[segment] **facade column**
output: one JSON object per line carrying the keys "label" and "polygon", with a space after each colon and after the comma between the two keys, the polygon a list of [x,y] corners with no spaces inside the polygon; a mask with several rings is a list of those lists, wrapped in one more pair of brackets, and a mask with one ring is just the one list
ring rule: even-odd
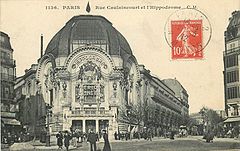
{"label": "facade column", "polygon": [[84,134],[86,131],[86,126],[85,128],[86,124],[85,119],[83,119],[82,122],[83,126],[83,130],[82,130]]}
{"label": "facade column", "polygon": [[96,123],[96,132],[99,132],[99,120],[97,118]]}

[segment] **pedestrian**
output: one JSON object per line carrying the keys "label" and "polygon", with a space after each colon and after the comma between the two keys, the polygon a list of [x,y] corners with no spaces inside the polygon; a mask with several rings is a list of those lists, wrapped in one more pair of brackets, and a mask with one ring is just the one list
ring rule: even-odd
{"label": "pedestrian", "polygon": [[114,136],[115,140],[118,140],[117,136],[118,136],[117,132],[115,130]]}
{"label": "pedestrian", "polygon": [[141,136],[139,130],[137,133],[138,140],[140,140]]}
{"label": "pedestrian", "polygon": [[61,131],[59,131],[56,135],[57,141],[58,149],[62,149],[63,143],[63,135]]}
{"label": "pedestrian", "polygon": [[9,146],[12,145],[12,138],[13,140],[11,133],[9,131],[7,134],[7,142]]}
{"label": "pedestrian", "polygon": [[85,132],[83,135],[83,140],[86,141],[87,135]]}
{"label": "pedestrian", "polygon": [[67,151],[68,151],[70,143],[71,137],[71,136],[67,130],[64,136],[64,145]]}
{"label": "pedestrian", "polygon": [[110,142],[109,144],[108,133],[107,135],[106,130],[103,130],[103,134],[104,144],[103,151],[111,151]]}
{"label": "pedestrian", "polygon": [[214,135],[212,131],[210,129],[207,131],[206,138],[206,142],[208,143],[213,142]]}
{"label": "pedestrian", "polygon": [[126,132],[125,135],[125,139],[127,142],[128,138],[128,132]]}
{"label": "pedestrian", "polygon": [[22,131],[21,130],[19,137],[19,142],[24,142],[24,135]]}
{"label": "pedestrian", "polygon": [[150,128],[147,133],[147,140],[153,141],[152,140],[152,134]]}
{"label": "pedestrian", "polygon": [[97,141],[99,142],[99,134],[100,133],[96,132]]}
{"label": "pedestrian", "polygon": [[124,138],[124,133],[122,131],[120,135],[121,140],[125,139]]}
{"label": "pedestrian", "polygon": [[80,133],[79,131],[76,132],[75,130],[77,141],[77,143],[79,143]]}
{"label": "pedestrian", "polygon": [[78,133],[74,132],[72,138],[72,143],[73,147],[77,147],[77,134]]}
{"label": "pedestrian", "polygon": [[174,140],[174,137],[175,133],[173,129],[171,130],[170,131],[170,139]]}
{"label": "pedestrian", "polygon": [[83,141],[84,135],[82,131],[80,133],[81,142],[80,140],[81,144]]}
{"label": "pedestrian", "polygon": [[94,133],[92,129],[91,129],[89,134],[88,135],[88,139],[87,140],[90,144],[90,151],[96,151],[96,145],[97,137],[95,133]]}

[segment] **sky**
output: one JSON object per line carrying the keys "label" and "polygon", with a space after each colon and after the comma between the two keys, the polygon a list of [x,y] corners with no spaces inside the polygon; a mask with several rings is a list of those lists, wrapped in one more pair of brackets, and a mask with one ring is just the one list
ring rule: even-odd
{"label": "sky", "polygon": [[[8,34],[10,38],[11,45],[14,50],[14,59],[16,60],[17,76],[24,75],[24,70],[30,68],[31,64],[37,63],[37,60],[40,56],[40,35],[43,34],[44,38],[44,50],[53,36],[64,26],[66,22],[74,16],[87,14],[94,15],[100,15],[106,17],[113,25],[127,40],[139,64],[144,64],[146,68],[150,70],[153,75],[157,75],[160,79],[175,78],[182,84],[189,94],[190,113],[198,112],[204,106],[217,110],[224,109],[223,63],[224,39],[224,32],[228,24],[229,18],[234,10],[240,10],[240,0],[224,0],[220,1],[216,0],[211,1],[207,0],[198,1],[176,0],[161,1],[155,0],[137,0],[133,1],[127,0],[120,1],[114,0],[89,0],[91,10],[88,14],[85,9],[88,2],[87,0],[44,0],[40,1],[34,0],[24,0],[20,1],[14,0],[0,0],[0,30]],[[196,60],[171,60],[171,49],[167,43],[164,36],[164,27],[168,20],[168,17],[176,11],[172,9],[163,9],[159,10],[153,9],[107,9],[107,6],[180,6],[183,8],[188,6],[194,6],[206,15],[210,22],[212,29],[212,34],[209,43],[204,49],[204,58]],[[81,9],[62,9],[68,6],[74,6]],[[59,9],[45,9],[56,6]],[[96,9],[97,6],[103,8],[105,5],[105,9]]]}

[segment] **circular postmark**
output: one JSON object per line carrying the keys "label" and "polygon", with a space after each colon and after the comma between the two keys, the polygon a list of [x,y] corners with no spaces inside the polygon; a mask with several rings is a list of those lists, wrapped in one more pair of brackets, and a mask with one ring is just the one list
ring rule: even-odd
{"label": "circular postmark", "polygon": [[210,22],[206,15],[200,11],[194,8],[185,8],[176,11],[169,16],[165,25],[164,29],[164,33],[165,39],[172,50],[171,51],[171,58],[174,59],[202,59],[203,57],[203,50],[208,44],[211,38],[212,32],[212,30]]}

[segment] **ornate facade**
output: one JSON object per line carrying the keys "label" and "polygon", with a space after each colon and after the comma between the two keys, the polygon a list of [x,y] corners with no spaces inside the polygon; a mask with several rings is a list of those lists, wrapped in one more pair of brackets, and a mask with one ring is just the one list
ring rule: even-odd
{"label": "ornate facade", "polygon": [[[101,16],[82,15],[71,18],[66,24],[52,39],[49,43],[43,56],[38,60],[38,64],[36,72],[36,83],[35,94],[41,94],[44,101],[47,105],[51,106],[50,127],[50,131],[54,133],[60,130],[78,129],[86,133],[90,129],[94,129],[97,133],[103,129],[107,129],[110,135],[117,131],[136,130],[137,127],[146,126],[150,118],[144,115],[138,116],[137,112],[133,112],[135,107],[145,105],[145,101],[149,104],[154,104],[160,108],[154,108],[153,112],[157,111],[161,114],[163,125],[168,127],[173,125],[177,127],[182,116],[181,112],[182,104],[173,91],[165,85],[162,81],[146,72],[144,67],[138,64],[127,41],[112,25],[107,19]],[[150,126],[157,126],[153,124]]]}

